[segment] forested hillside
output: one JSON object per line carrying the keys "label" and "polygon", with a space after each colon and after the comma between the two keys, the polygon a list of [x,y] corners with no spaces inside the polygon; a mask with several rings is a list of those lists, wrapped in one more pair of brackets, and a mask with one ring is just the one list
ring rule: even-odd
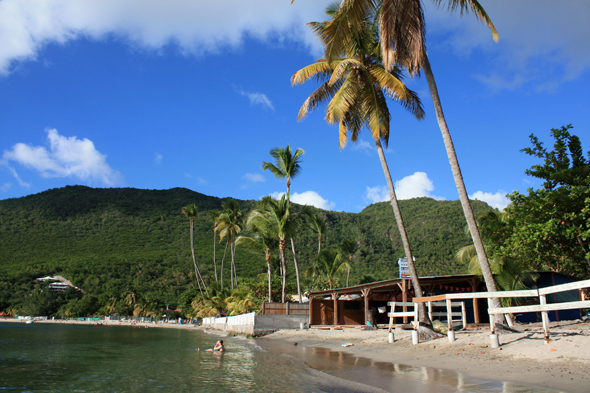
{"label": "forested hillside", "polygon": [[[70,186],[20,198],[0,201],[0,311],[18,303],[35,287],[34,278],[59,274],[100,300],[131,290],[169,304],[177,304],[182,297],[194,292],[195,283],[189,236],[189,220],[180,213],[183,206],[194,202],[200,211],[194,225],[195,252],[206,281],[213,276],[214,224],[207,211],[221,208],[224,199],[207,196],[187,189],[177,188],[169,190],[97,189],[81,186]],[[356,284],[362,276],[369,275],[376,279],[397,278],[397,259],[404,255],[390,205],[384,202],[371,205],[358,214],[315,210],[327,218],[327,227],[322,240],[322,249],[333,248],[346,237],[359,242],[360,250],[353,262],[350,284]],[[471,239],[464,233],[465,222],[459,201],[436,201],[427,197],[399,201],[420,275],[464,273],[466,268],[457,264],[452,256],[461,247],[469,244]],[[238,247],[236,253],[238,277],[253,277],[266,272],[264,254]],[[317,236],[305,227],[295,241],[300,266],[303,272],[317,252]],[[473,206],[476,214],[492,208],[482,202],[474,201]],[[221,264],[225,245],[217,239],[217,265]],[[242,209],[248,211],[256,206],[256,201],[240,201]],[[229,251],[224,266],[229,269]]]}

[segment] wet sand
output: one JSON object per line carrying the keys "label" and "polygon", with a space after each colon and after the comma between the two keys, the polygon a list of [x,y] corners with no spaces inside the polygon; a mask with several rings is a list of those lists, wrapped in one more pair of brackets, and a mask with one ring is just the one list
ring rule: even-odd
{"label": "wet sand", "polygon": [[[341,330],[283,330],[255,340],[263,349],[277,353],[284,353],[300,358],[310,366],[320,371],[335,370],[334,375],[377,386],[387,391],[399,390],[398,384],[409,378],[421,380],[427,386],[447,386],[453,391],[523,391],[516,385],[523,384],[535,387],[527,391],[541,391],[590,392],[590,376],[587,369],[590,364],[590,323],[576,322],[551,323],[551,342],[545,343],[540,324],[517,325],[518,333],[500,335],[500,349],[490,348],[489,330],[484,327],[455,332],[456,341],[450,344],[446,337],[412,346],[410,331],[395,330],[395,343],[388,344],[388,330],[365,331],[353,328],[345,328]],[[467,388],[473,381],[463,380],[463,376],[498,382],[488,386]],[[385,375],[403,375],[394,382],[390,376],[387,382],[383,380]],[[343,347],[346,342],[353,345]]]}

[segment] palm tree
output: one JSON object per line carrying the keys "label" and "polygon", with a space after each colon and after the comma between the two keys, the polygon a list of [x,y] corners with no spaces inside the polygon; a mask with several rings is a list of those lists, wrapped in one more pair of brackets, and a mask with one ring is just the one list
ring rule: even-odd
{"label": "palm tree", "polygon": [[[249,229],[255,233],[251,236],[239,236],[236,240],[237,245],[243,244],[247,247],[264,252],[265,258],[267,265],[268,291],[268,303],[272,302],[272,267],[271,262],[272,258],[271,251],[278,247],[278,241],[276,237],[273,233],[268,232],[268,229],[263,226],[259,227],[251,224]],[[247,222],[250,222],[249,218]]]}
{"label": "palm tree", "polygon": [[190,240],[191,248],[193,263],[194,263],[196,280],[200,291],[202,293],[201,281],[203,281],[203,286],[206,291],[206,287],[201,275],[198,267],[196,261],[194,249],[193,236],[193,232],[194,220],[198,213],[198,209],[197,205],[193,203],[186,206],[181,209],[182,214],[188,217],[190,222]]}
{"label": "palm tree", "polygon": [[[401,80],[401,72],[397,67],[386,71],[381,60],[377,28],[368,15],[338,54],[332,54],[332,58],[322,59],[296,72],[292,77],[292,84],[300,84],[312,78],[325,82],[303,103],[297,119],[302,120],[311,111],[321,104],[327,102],[326,119],[329,124],[339,124],[339,141],[341,149],[346,145],[348,138],[347,134],[350,130],[352,142],[356,142],[361,131],[365,127],[371,131],[389,190],[390,200],[408,263],[416,298],[422,295],[409,242],[382,146],[382,141],[388,146],[390,115],[385,97],[390,97],[399,103],[412,114],[420,120],[424,115],[420,100],[415,93],[406,87]],[[330,22],[326,21],[321,23],[310,23],[314,31],[322,40],[327,52],[329,48],[331,38],[328,33],[328,29],[334,21]],[[420,319],[425,325],[431,325],[423,303],[421,304]],[[338,4],[328,8],[328,16],[338,11]]]}
{"label": "palm tree", "polygon": [[319,214],[310,212],[307,216],[307,225],[312,231],[318,235],[318,254],[320,253],[321,249],[322,235],[326,228],[326,221],[325,217]]}
{"label": "palm tree", "polygon": [[263,170],[269,169],[277,178],[286,178],[287,191],[287,195],[289,198],[290,192],[291,178],[296,177],[300,171],[301,156],[305,153],[303,149],[299,148],[293,153],[289,145],[284,148],[276,148],[270,151],[270,153],[274,160],[274,163],[266,162],[263,161],[262,166]]}
{"label": "palm tree", "polygon": [[[282,277],[282,304],[286,299],[286,265],[285,252],[287,239],[291,238],[296,231],[298,226],[297,217],[291,213],[290,200],[283,194],[280,200],[276,200],[269,196],[264,197],[260,200],[258,209],[253,210],[248,217],[247,223],[248,227],[255,227],[260,228],[264,233],[273,234],[278,238],[279,253],[281,262],[283,276]],[[298,266],[295,265],[297,275],[298,293],[301,302],[301,292],[299,282]]]}
{"label": "palm tree", "polygon": [[329,289],[333,290],[336,276],[344,272],[345,270],[350,268],[349,263],[338,252],[331,250],[322,250],[316,257],[317,262],[309,267],[306,272],[306,276],[311,273],[319,276],[327,280],[329,285]]}
{"label": "palm tree", "polygon": [[[304,149],[297,148],[294,154],[288,144],[285,148],[276,148],[270,151],[270,153],[273,158],[273,163],[263,161],[262,166],[263,170],[269,169],[277,178],[286,178],[287,192],[287,199],[290,199],[290,188],[291,182],[290,180],[298,175],[301,169],[301,156],[305,154]],[[290,240],[293,254],[299,300],[300,304],[302,300],[300,286],[300,281],[299,272],[293,236],[290,236]]]}
{"label": "palm tree", "polygon": [[349,266],[347,272],[346,285],[348,288],[349,282],[349,277],[350,271],[352,264],[353,258],[359,249],[358,243],[351,239],[344,239],[339,247],[339,251],[340,255],[344,258],[348,258],[349,262]]}
{"label": "palm tree", "polygon": [[[492,292],[497,290],[485,249],[469,200],[452,140],[443,112],[439,94],[426,50],[426,32],[424,16],[421,0],[344,0],[335,12],[332,20],[326,27],[324,35],[329,38],[326,47],[327,58],[332,59],[345,48],[368,17],[375,15],[378,20],[381,40],[381,49],[386,69],[392,69],[394,63],[404,65],[412,76],[423,71],[426,77],[439,126],[463,210],[479,260],[487,289]],[[461,14],[471,11],[479,21],[483,22],[490,28],[494,40],[498,41],[498,34],[490,18],[477,0],[432,0],[437,5],[446,3],[450,12],[459,10]],[[496,308],[500,306],[500,300],[496,298],[492,300]],[[501,314],[497,320],[501,325],[505,322]]]}
{"label": "palm tree", "polygon": [[[223,203],[224,208],[219,216],[218,223],[219,221],[218,229],[220,232],[220,240],[226,239],[230,247],[231,260],[230,273],[230,280],[231,288],[234,289],[234,281],[236,288],[238,286],[235,262],[235,241],[242,229],[244,222],[244,211],[240,209],[239,202],[233,199],[231,199]],[[223,287],[223,268],[222,266],[221,281]]]}
{"label": "palm tree", "polygon": [[214,273],[215,279],[217,283],[218,279],[216,263],[216,234],[218,227],[218,218],[220,214],[221,213],[217,210],[212,210],[208,211],[208,213],[209,217],[213,220],[214,226],[213,225],[214,238],[213,236],[214,242],[214,251],[213,255]]}

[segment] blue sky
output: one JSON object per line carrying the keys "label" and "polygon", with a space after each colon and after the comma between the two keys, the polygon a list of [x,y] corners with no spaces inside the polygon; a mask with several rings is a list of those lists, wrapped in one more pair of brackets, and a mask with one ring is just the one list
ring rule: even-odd
{"label": "blue sky", "polygon": [[[95,187],[132,187],[152,190],[184,187],[212,196],[251,199],[285,191],[285,184],[260,168],[272,148],[289,145],[305,149],[301,174],[292,181],[293,200],[337,211],[358,212],[368,205],[387,198],[386,184],[375,149],[366,130],[358,143],[339,150],[337,128],[326,124],[322,107],[300,123],[296,115],[305,98],[317,87],[313,82],[291,88],[290,76],[322,55],[319,44],[304,23],[324,19],[323,11],[330,1],[307,0],[232,0],[221,1],[91,0],[0,0],[0,199],[19,197],[66,185],[80,184]],[[541,185],[523,172],[537,161],[519,150],[530,145],[528,136],[533,132],[550,146],[549,130],[573,123],[573,132],[581,137],[585,152],[590,150],[590,1],[578,0],[556,3],[550,0],[482,1],[499,32],[501,40],[495,44],[488,29],[470,16],[452,15],[425,0],[430,59],[469,195],[502,209],[507,202],[504,194]],[[407,85],[421,95],[427,118],[419,122],[392,102],[391,134],[386,155],[400,200],[424,195],[453,201],[458,197],[424,78],[405,78]]]}

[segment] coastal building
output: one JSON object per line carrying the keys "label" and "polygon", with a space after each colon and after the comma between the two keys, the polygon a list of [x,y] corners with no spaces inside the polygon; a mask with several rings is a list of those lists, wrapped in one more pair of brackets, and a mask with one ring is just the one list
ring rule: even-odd
{"label": "coastal building", "polygon": [[[309,325],[366,325],[369,317],[374,318],[374,324],[389,324],[387,303],[394,300],[400,302],[411,302],[414,296],[410,279],[400,278],[347,287],[309,293]],[[476,275],[465,274],[443,276],[421,277],[420,282],[424,297],[453,293],[479,292],[486,291],[485,283]],[[465,305],[468,323],[488,323],[487,304],[487,299],[465,300]],[[538,272],[539,277],[536,281],[535,287],[540,288],[577,281],[577,278],[554,272]],[[581,310],[550,311],[549,317],[552,321],[581,319]],[[576,290],[553,295],[547,299],[548,303],[557,303],[581,299],[581,293]],[[529,322],[536,321],[541,317],[533,313],[515,315],[516,319],[521,322]],[[521,304],[525,304],[533,299],[520,299]],[[403,318],[398,318],[395,323],[407,323]]]}

